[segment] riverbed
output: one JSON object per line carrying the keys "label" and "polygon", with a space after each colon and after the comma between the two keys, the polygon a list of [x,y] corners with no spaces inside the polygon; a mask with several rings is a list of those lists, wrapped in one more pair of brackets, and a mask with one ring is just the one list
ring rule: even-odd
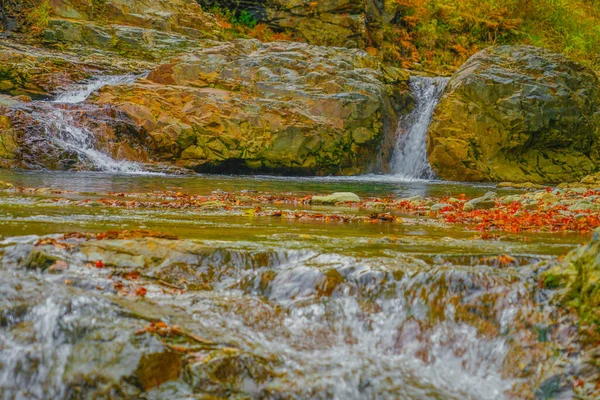
{"label": "riverbed", "polygon": [[[373,218],[373,209],[347,205],[327,206],[298,201],[316,194],[352,191],[362,198],[391,199],[460,196],[474,198],[496,188],[492,186],[417,180],[408,182],[387,175],[346,178],[186,175],[112,175],[104,173],[2,172],[0,180],[8,184],[0,196],[0,229],[3,257],[0,288],[0,381],[2,398],[210,398],[379,398],[496,399],[547,395],[572,396],[574,377],[582,374],[579,358],[565,350],[578,347],[573,317],[550,302],[551,292],[539,287],[539,274],[591,235],[578,233],[517,233],[486,238],[467,224],[448,224],[430,216],[387,209],[386,218]],[[497,189],[499,196],[524,193],[514,189]]]}

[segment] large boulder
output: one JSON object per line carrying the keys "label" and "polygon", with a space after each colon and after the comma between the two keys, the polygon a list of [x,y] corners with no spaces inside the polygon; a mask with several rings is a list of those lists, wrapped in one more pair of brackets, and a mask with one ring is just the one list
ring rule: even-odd
{"label": "large boulder", "polygon": [[226,172],[252,171],[307,174],[356,174],[380,169],[385,170],[393,148],[398,115],[411,100],[407,87],[408,75],[399,69],[384,67],[363,51],[320,47],[290,42],[261,43],[256,40],[239,40],[229,43],[212,43],[204,49],[189,53],[152,71],[147,79],[130,86],[105,87],[92,101],[101,105],[111,105],[126,114],[143,131],[154,160],[171,162],[197,171]]}
{"label": "large boulder", "polygon": [[523,46],[502,46],[486,49],[473,56],[455,73],[438,105],[428,132],[428,150],[430,165],[441,178],[452,180],[531,182],[556,182],[577,180],[597,170],[596,164],[599,159],[598,149],[600,136],[600,82],[592,70],[546,50]]}

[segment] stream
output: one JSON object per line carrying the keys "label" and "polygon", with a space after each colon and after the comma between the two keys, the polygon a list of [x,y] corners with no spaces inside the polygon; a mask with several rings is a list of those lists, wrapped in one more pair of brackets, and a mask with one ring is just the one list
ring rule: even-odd
{"label": "stream", "polygon": [[[493,399],[527,397],[545,390],[569,395],[553,378],[559,370],[555,349],[570,339],[570,326],[537,286],[537,270],[585,239],[579,235],[514,235],[498,241],[482,240],[463,227],[441,225],[422,217],[403,215],[403,224],[347,224],[332,222],[304,222],[252,216],[244,209],[203,208],[199,209],[106,207],[94,202],[100,199],[143,199],[160,202],[161,193],[208,195],[225,192],[237,196],[284,195],[353,189],[362,196],[429,196],[460,192],[476,197],[490,187],[433,182],[392,182],[388,180],[245,177],[215,176],[142,176],[110,175],[98,173],[3,172],[0,180],[36,191],[4,192],[0,197],[0,231],[3,257],[0,287],[0,398],[204,398],[208,395],[233,398],[374,398]],[[158,239],[97,241],[72,237],[61,244],[39,245],[42,236],[73,232],[105,232],[137,229],[167,232],[186,240],[172,241]],[[135,333],[155,320],[200,336],[210,344],[193,345],[178,337]],[[53,271],[29,268],[36,250],[46,247],[70,267]],[[123,282],[148,291],[142,299],[115,289],[115,276],[142,275]],[[500,254],[510,254],[517,260],[506,267],[486,260]],[[332,212],[329,206],[282,205],[287,209]],[[88,259],[105,259],[106,268],[90,268]],[[165,347],[190,346],[183,354],[166,351]],[[167,378],[153,385],[153,374]],[[365,211],[349,209],[345,213],[360,214]],[[150,362],[149,373],[140,365]]]}
{"label": "stream", "polygon": [[316,205],[297,200],[321,193],[352,192],[364,199],[475,198],[493,190],[500,196],[524,193],[516,189],[495,189],[495,185],[437,182],[426,160],[425,134],[446,79],[414,78],[410,85],[418,95],[414,113],[400,124],[393,174],[338,178],[148,174],[142,165],[115,159],[95,148],[94,132],[76,124],[69,114],[87,106],[84,100],[103,85],[132,82],[133,75],[90,82],[49,102],[39,102],[37,121],[41,121],[48,139],[88,164],[93,172],[0,171],[0,366],[0,399],[91,399],[108,398],[181,399],[235,398],[286,399],[461,399],[572,398],[571,380],[585,372],[578,359],[576,332],[572,317],[550,301],[551,293],[539,285],[540,273],[590,236],[577,233],[513,233],[489,240],[465,224],[446,224],[427,215],[390,210],[387,224],[377,219],[376,204],[366,207]]}

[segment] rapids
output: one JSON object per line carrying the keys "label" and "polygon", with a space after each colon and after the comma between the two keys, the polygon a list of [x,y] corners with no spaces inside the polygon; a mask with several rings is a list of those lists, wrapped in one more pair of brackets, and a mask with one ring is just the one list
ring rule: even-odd
{"label": "rapids", "polygon": [[[262,195],[287,195],[353,188],[362,196],[436,195],[464,192],[476,197],[490,188],[446,183],[370,181],[209,176],[151,176],[139,177],[99,174],[5,172],[2,180],[38,190],[0,191],[0,227],[2,254],[0,289],[0,399],[91,398],[205,398],[211,396],[235,398],[434,399],[484,399],[525,398],[546,393],[566,398],[573,394],[565,382],[580,366],[561,349],[574,344],[572,322],[549,301],[549,294],[538,287],[539,273],[583,239],[581,235],[519,234],[492,241],[481,239],[464,227],[439,224],[423,216],[402,215],[400,224],[347,224],[254,216],[248,207],[233,207],[167,208],[105,207],[103,199],[158,202],[171,196],[226,194],[242,199]],[[119,231],[125,229],[161,230],[182,238],[97,238],[77,235],[62,238],[58,233]],[[369,211],[289,204],[280,207],[301,211],[361,214]],[[507,265],[494,260],[501,254],[511,254],[515,261]]]}

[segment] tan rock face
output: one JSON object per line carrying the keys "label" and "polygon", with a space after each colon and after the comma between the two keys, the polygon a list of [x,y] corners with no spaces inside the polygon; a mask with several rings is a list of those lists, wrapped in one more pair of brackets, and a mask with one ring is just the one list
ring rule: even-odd
{"label": "tan rock face", "polygon": [[377,61],[362,51],[319,47],[296,43],[280,42],[265,44],[252,40],[239,40],[232,43],[214,43],[202,50],[188,54],[151,72],[147,79],[133,86],[104,88],[94,101],[99,104],[110,104],[122,111],[144,131],[154,158],[160,161],[169,161],[197,171],[251,171],[330,174],[355,174],[386,167],[392,148],[398,112],[410,101],[410,95],[404,91],[408,76],[399,70],[382,68]]}
{"label": "tan rock face", "polygon": [[477,181],[546,182],[575,181],[597,170],[596,164],[599,158],[598,147],[600,136],[600,83],[594,72],[559,55],[534,47],[503,46],[482,51],[474,56],[454,75],[436,109],[428,134],[428,148],[429,160],[435,172],[443,179]]}
{"label": "tan rock face", "polygon": [[239,15],[243,13],[258,22],[264,23],[274,31],[289,34],[296,40],[315,45],[334,46],[364,49],[378,58],[393,65],[407,65],[407,59],[411,57],[406,46],[402,45],[400,32],[404,29],[402,16],[406,15],[407,7],[397,0],[322,0],[316,1],[300,0],[196,0],[208,11],[214,7],[227,9]]}
{"label": "tan rock face", "polygon": [[184,49],[195,45],[195,39],[204,38],[217,39],[221,29],[214,17],[202,11],[199,5],[193,1],[180,0],[170,1],[128,0],[56,0],[51,3],[50,17],[42,34],[43,39],[46,43],[77,44],[115,52],[127,57],[135,57],[150,60],[159,60],[179,53]]}
{"label": "tan rock face", "polygon": [[115,24],[139,27],[167,32],[176,32],[198,37],[206,37],[207,32],[218,28],[214,18],[203,12],[201,8],[195,1],[179,0],[162,1],[152,0],[53,0],[52,5],[54,15],[59,18],[99,22],[103,24]]}
{"label": "tan rock face", "polygon": [[16,50],[10,47],[0,45],[0,93],[16,96],[25,95],[32,97],[45,97],[56,90],[89,76],[90,68],[86,68],[83,64],[70,61],[45,52],[31,53]]}

